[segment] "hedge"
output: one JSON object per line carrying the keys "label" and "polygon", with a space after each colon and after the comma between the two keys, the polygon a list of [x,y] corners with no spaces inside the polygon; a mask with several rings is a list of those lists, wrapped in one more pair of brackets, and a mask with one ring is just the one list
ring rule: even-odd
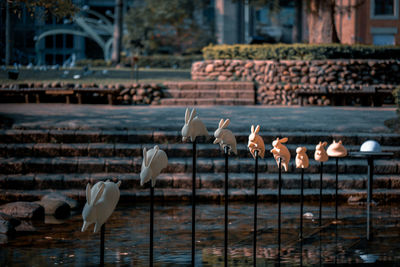
{"label": "hedge", "polygon": [[363,45],[351,45],[329,44],[318,45],[302,44],[273,44],[251,45],[240,45],[210,45],[202,49],[204,59],[242,59],[265,60],[296,60],[300,59],[307,60],[336,59],[400,59],[400,46],[385,46]]}
{"label": "hedge", "polygon": [[[151,56],[139,56],[137,63],[139,67],[162,68],[191,68],[192,63],[196,61],[202,61],[202,55],[181,56],[165,55],[153,55]],[[107,62],[101,59],[85,59],[77,62],[77,66],[82,66],[91,65],[92,67],[96,67],[111,66],[110,62]],[[131,66],[131,58],[124,57],[121,61],[123,65],[128,67]]]}

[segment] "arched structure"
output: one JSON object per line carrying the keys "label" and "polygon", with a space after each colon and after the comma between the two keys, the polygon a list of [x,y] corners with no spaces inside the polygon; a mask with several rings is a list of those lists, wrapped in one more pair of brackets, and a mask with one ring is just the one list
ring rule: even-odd
{"label": "arched structure", "polygon": [[[82,11],[73,17],[73,22],[82,30],[73,30],[65,28],[62,28],[45,31],[36,37],[35,49],[37,57],[37,65],[43,65],[42,58],[39,46],[41,40],[47,36],[53,35],[64,34],[69,34],[89,38],[95,41],[99,45],[103,52],[103,56],[106,61],[111,59],[112,48],[113,38],[113,24],[103,15],[95,11],[91,10],[85,7]],[[83,15],[84,13],[92,15],[99,19],[90,18]]]}

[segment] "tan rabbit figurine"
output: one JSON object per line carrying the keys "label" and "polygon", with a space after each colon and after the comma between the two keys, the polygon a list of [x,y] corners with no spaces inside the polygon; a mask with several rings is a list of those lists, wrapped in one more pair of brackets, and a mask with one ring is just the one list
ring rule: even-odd
{"label": "tan rabbit figurine", "polygon": [[140,178],[140,182],[141,186],[142,186],[150,180],[152,181],[151,187],[154,187],[156,183],[156,177],[160,174],[161,170],[167,167],[168,163],[168,158],[166,154],[162,149],[161,151],[157,145],[152,149],[148,150],[145,148],[143,148],[143,160],[141,168]]}
{"label": "tan rabbit figurine", "polygon": [[226,146],[229,146],[231,151],[236,155],[237,155],[236,139],[232,132],[225,128],[229,125],[230,121],[229,119],[223,120],[225,119],[221,119],[219,123],[218,129],[214,132],[214,137],[216,138],[213,143],[218,144],[223,148]]}
{"label": "tan rabbit figurine", "polygon": [[327,147],[327,142],[322,142],[320,141],[318,145],[316,147],[314,155],[314,159],[319,162],[324,162],[328,161],[329,158],[327,153],[325,149],[326,145]]}
{"label": "tan rabbit figurine", "polygon": [[258,151],[258,155],[260,158],[264,158],[265,152],[265,145],[263,140],[261,136],[258,135],[258,134],[260,130],[260,126],[258,124],[254,130],[254,125],[252,125],[251,128],[251,133],[249,136],[248,147],[254,159],[255,157],[255,153],[256,149]]}
{"label": "tan rabbit figurine", "polygon": [[295,160],[296,166],[296,168],[302,168],[304,169],[309,167],[309,159],[306,153],[307,149],[306,147],[298,147],[296,150],[297,155],[296,156]]}
{"label": "tan rabbit figurine", "polygon": [[204,124],[196,115],[196,111],[193,107],[191,113],[187,107],[185,114],[185,123],[183,127],[181,132],[182,134],[182,141],[184,142],[190,137],[192,143],[196,138],[198,136],[208,136],[208,132]]}
{"label": "tan rabbit figurine", "polygon": [[290,153],[286,146],[285,146],[281,143],[285,143],[289,140],[286,137],[281,139],[278,138],[272,142],[273,149],[269,151],[273,154],[273,156],[279,166],[279,159],[280,157],[282,161],[281,163],[284,168],[285,172],[286,171],[288,170],[288,166],[290,159]]}
{"label": "tan rabbit figurine", "polygon": [[347,156],[347,151],[345,147],[343,145],[341,139],[339,142],[335,142],[335,139],[332,144],[328,147],[327,151],[327,155],[330,157],[343,157]]}

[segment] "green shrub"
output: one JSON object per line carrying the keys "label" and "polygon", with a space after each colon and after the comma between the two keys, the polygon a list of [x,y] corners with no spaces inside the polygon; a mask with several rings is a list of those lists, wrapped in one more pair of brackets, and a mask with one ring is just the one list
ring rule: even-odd
{"label": "green shrub", "polygon": [[[194,61],[198,61],[202,60],[202,56],[200,55],[176,56],[170,55],[154,55],[150,56],[139,56],[138,59],[139,59],[137,63],[139,67],[162,68],[191,68],[191,66]],[[102,67],[109,66],[112,64],[109,62],[107,62],[101,59],[92,60],[90,59],[85,59],[77,61],[77,66],[83,66],[90,65],[93,67]],[[124,66],[130,67],[132,62],[131,58],[127,57],[123,57],[121,61]]]}
{"label": "green shrub", "polygon": [[302,44],[273,44],[251,45],[238,45],[211,45],[207,46],[202,49],[204,59],[243,59],[266,60],[296,60],[300,59],[307,60],[338,59],[400,59],[400,46],[384,46],[362,45],[351,45],[329,44],[318,45]]}

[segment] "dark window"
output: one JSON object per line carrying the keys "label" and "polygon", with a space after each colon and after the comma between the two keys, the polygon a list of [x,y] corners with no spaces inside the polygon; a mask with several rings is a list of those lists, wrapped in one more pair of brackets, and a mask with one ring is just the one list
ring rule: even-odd
{"label": "dark window", "polygon": [[396,0],[375,0],[374,3],[375,4],[374,9],[374,14],[377,15],[394,15],[394,5],[395,7],[394,1]]}
{"label": "dark window", "polygon": [[46,54],[45,57],[45,63],[48,65],[53,65],[53,55],[51,54]]}
{"label": "dark window", "polygon": [[63,57],[63,55],[61,54],[56,54],[55,59],[55,64],[57,64],[62,65],[64,60]]}
{"label": "dark window", "polygon": [[74,42],[74,38],[73,35],[66,35],[66,48],[72,48],[74,47],[73,42]]}
{"label": "dark window", "polygon": [[26,34],[26,47],[29,48],[33,48],[35,47],[35,43],[34,39],[35,33],[34,31],[27,31]]}
{"label": "dark window", "polygon": [[46,36],[45,39],[45,48],[52,48],[54,47],[53,36]]}
{"label": "dark window", "polygon": [[56,36],[56,48],[63,48],[63,35],[59,34],[57,35]]}

